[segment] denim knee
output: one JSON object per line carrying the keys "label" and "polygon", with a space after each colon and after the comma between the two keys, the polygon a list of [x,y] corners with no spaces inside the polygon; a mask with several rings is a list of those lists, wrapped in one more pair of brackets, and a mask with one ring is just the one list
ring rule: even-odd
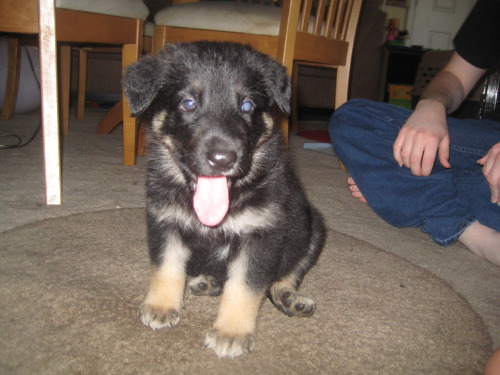
{"label": "denim knee", "polygon": [[[366,106],[370,105],[371,101],[364,99],[352,99],[336,109],[329,122],[328,128],[332,141],[340,146],[342,143],[341,141],[351,137],[364,128],[363,126],[359,126],[363,121],[364,116],[360,114]],[[358,121],[354,121],[354,117],[358,119]],[[335,141],[340,140],[339,143]]]}
{"label": "denim knee", "polygon": [[333,146],[339,156],[347,167],[354,157],[353,163],[358,162],[370,157],[392,161],[392,145],[401,127],[405,122],[411,111],[385,103],[376,102],[365,99],[353,99],[343,105],[336,110],[329,122],[329,131]]}

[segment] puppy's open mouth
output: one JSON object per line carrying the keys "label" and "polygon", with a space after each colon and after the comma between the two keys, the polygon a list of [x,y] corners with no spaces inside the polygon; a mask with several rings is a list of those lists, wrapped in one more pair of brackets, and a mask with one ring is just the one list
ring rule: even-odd
{"label": "puppy's open mouth", "polygon": [[228,182],[226,176],[216,176],[214,177],[200,176],[197,178],[196,189],[193,200],[194,209],[201,223],[207,226],[217,226],[225,217],[229,207],[229,193]]}

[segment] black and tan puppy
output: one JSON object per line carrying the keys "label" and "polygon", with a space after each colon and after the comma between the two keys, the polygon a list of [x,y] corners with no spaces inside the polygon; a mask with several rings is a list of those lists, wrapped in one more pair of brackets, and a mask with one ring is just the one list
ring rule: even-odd
{"label": "black and tan puppy", "polygon": [[221,357],[234,357],[253,350],[257,312],[267,292],[277,307],[289,316],[311,316],[315,310],[315,302],[297,293],[297,289],[306,273],[318,258],[324,241],[324,227],[319,213],[309,204],[288,160],[279,127],[273,116],[276,104],[284,113],[289,113],[290,83],[284,68],[272,59],[246,46],[230,43],[197,42],[170,45],[156,57],[146,56],[126,71],[123,84],[134,115],[144,114],[149,123],[147,185],[147,215],[149,252],[154,267],[149,291],[140,311],[140,318],[144,324],[154,329],[173,327],[179,322],[187,276],[194,277],[188,284],[193,293],[200,295],[222,295],[219,311],[212,330],[206,335],[205,344]]}

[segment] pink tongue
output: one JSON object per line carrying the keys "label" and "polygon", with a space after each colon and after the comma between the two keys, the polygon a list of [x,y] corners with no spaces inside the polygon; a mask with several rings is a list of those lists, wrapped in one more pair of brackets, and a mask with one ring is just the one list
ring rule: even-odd
{"label": "pink tongue", "polygon": [[198,177],[196,190],[193,202],[194,208],[201,223],[207,226],[214,226],[220,223],[224,218],[227,212],[229,205],[229,200],[227,180],[226,177]]}

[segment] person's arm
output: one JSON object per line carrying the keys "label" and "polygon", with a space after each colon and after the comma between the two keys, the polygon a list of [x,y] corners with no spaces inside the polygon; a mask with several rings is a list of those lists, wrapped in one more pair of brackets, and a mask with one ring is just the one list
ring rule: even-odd
{"label": "person's arm", "polygon": [[415,176],[429,176],[437,156],[444,167],[449,168],[449,136],[446,115],[457,109],[485,71],[470,64],[455,52],[448,63],[433,80],[425,90],[414,111],[400,131],[393,147],[394,158],[400,166],[405,166],[410,169]]}

